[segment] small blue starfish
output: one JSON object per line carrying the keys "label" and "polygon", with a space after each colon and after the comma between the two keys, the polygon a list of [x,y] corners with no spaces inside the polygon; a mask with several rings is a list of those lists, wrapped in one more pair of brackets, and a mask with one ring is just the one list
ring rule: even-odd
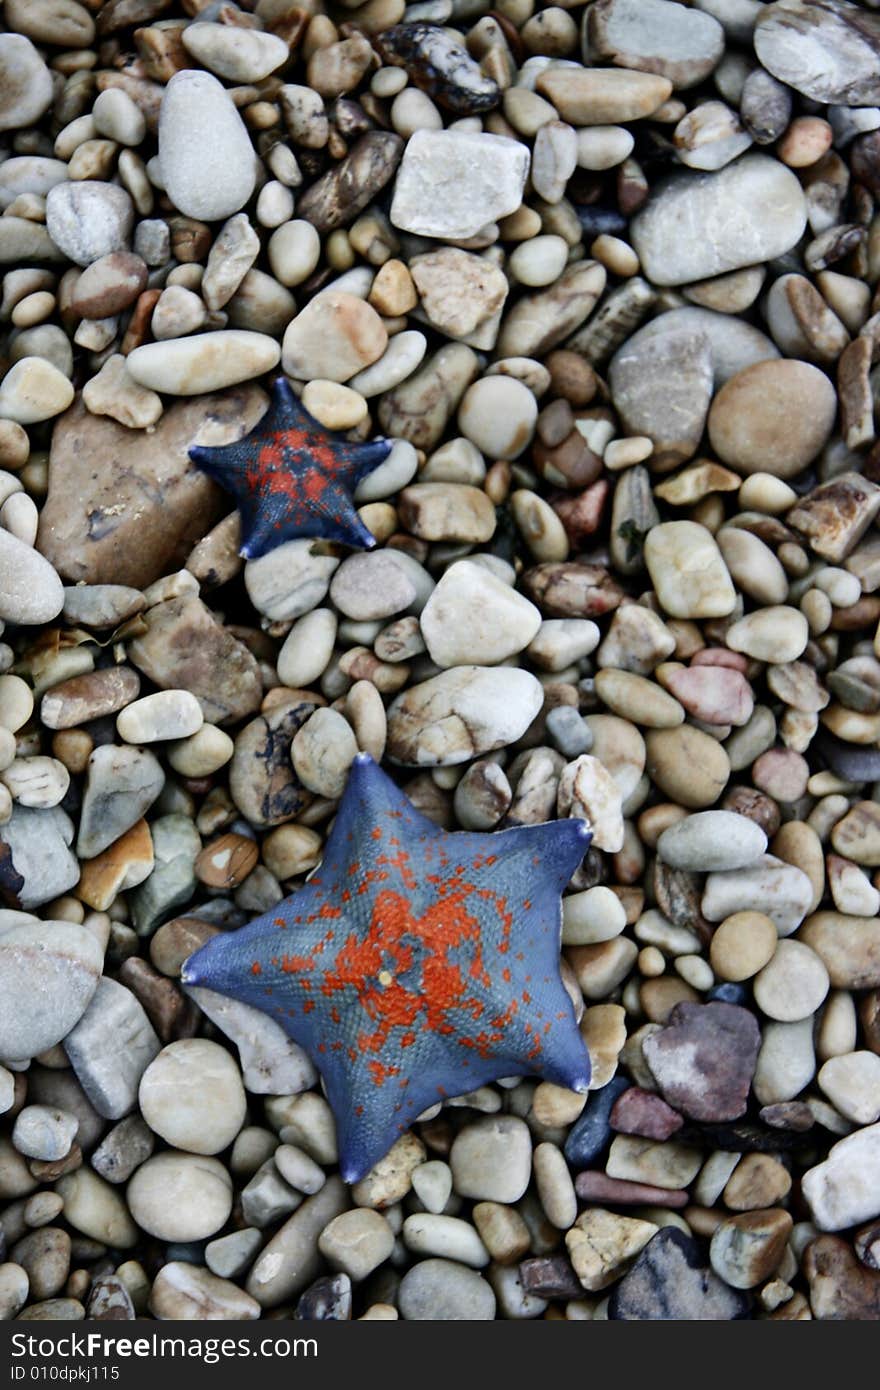
{"label": "small blue starfish", "polygon": [[188,456],[238,501],[242,524],[242,556],[255,559],[288,540],[310,537],[338,541],[355,548],[371,549],[377,542],[358,516],[351,495],[359,483],[386,459],[392,447],[390,441],[380,438],[368,443],[354,443],[326,429],[305,410],[283,376],[274,381],[272,404],[252,431],[236,442],[217,447],[193,446]]}
{"label": "small blue starfish", "polygon": [[367,755],[359,755],[353,764],[319,871],[304,887],[243,929],[215,937],[186,961],[181,981],[214,990],[267,1012],[308,1052],[323,1078],[337,1124],[342,1177],[355,1182],[377,1162],[420,1113],[437,1102],[504,1076],[534,1074],[583,1093],[590,1086],[590,1060],[560,975],[561,894],[588,847],[591,836],[583,820],[567,819],[492,833],[446,832],[425,818]]}

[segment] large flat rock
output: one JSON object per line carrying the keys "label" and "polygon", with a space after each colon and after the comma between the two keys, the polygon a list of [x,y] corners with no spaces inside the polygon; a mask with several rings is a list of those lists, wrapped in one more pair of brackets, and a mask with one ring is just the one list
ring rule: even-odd
{"label": "large flat rock", "polygon": [[220,445],[239,439],[252,428],[267,407],[266,393],[254,385],[243,385],[235,389],[181,402],[167,410],[153,431],[132,430],[107,417],[91,416],[79,399],[56,422],[51,446],[48,497],[41,516],[37,548],[64,578],[71,582],[124,584],[139,588],[182,566],[190,550],[230,508],[229,498],[187,457],[191,444]]}

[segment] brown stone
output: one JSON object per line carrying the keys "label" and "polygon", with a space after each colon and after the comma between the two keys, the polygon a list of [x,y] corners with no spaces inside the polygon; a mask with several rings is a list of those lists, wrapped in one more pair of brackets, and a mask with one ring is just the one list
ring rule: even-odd
{"label": "brown stone", "polygon": [[154,862],[152,838],[147,822],[142,818],[133,827],[97,856],[82,863],[81,873],[75,896],[97,911],[106,911],[118,894],[143,882],[152,870]]}
{"label": "brown stone", "polygon": [[219,724],[241,720],[258,708],[262,694],[262,684],[257,661],[244,645],[233,636],[195,595],[188,593],[156,605],[144,615],[147,631],[130,643],[129,657],[160,689],[188,689],[199,701],[206,721]]}
{"label": "brown stone", "polygon": [[538,565],[526,571],[523,577],[523,591],[540,607],[544,615],[550,617],[597,617],[618,607],[623,598],[623,591],[606,568],[598,565],[569,562],[552,562]]}
{"label": "brown stone", "polygon": [[863,1267],[856,1258],[849,1244],[837,1235],[822,1235],[808,1246],[803,1257],[803,1269],[810,1286],[810,1303],[814,1317],[821,1320],[880,1321],[880,1273]]}
{"label": "brown stone", "polygon": [[782,1163],[771,1155],[763,1153],[744,1154],[723,1190],[723,1200],[731,1210],[743,1212],[779,1205],[789,1193],[791,1188],[791,1176]]}
{"label": "brown stone", "polygon": [[71,300],[72,308],[82,317],[92,319],[104,318],[119,313],[134,301],[147,284],[148,269],[141,257],[130,252],[116,251],[100,258],[85,269],[74,287]]}
{"label": "brown stone", "polygon": [[55,424],[50,455],[48,497],[41,514],[37,548],[66,580],[93,583],[118,583],[142,589],[162,575],[182,565],[192,547],[228,509],[227,497],[188,457],[187,448],[196,443],[219,445],[236,441],[255,425],[266,407],[266,395],[256,386],[244,385],[233,390],[182,401],[165,412],[152,433],[130,430],[108,417],[92,416],[78,400]]}
{"label": "brown stone", "polygon": [[320,178],[298,199],[297,216],[311,222],[322,235],[353,220],[392,178],[403,154],[404,142],[399,135],[384,131],[370,131],[359,139],[347,156]]}
{"label": "brown stone", "polygon": [[627,1089],[616,1101],[611,1111],[610,1122],[612,1129],[622,1133],[638,1135],[663,1141],[669,1138],[680,1129],[683,1123],[682,1116],[657,1095],[634,1086]]}
{"label": "brown stone", "polygon": [[849,555],[880,511],[880,487],[855,472],[848,472],[818,486],[796,503],[786,515],[787,524],[805,536],[814,552],[833,563],[838,563]]}
{"label": "brown stone", "polygon": [[162,925],[151,938],[149,947],[152,964],[164,975],[177,978],[185,960],[221,930],[213,924],[194,917],[178,917]]}
{"label": "brown stone", "polygon": [[679,1209],[685,1207],[690,1199],[685,1189],[668,1189],[648,1184],[610,1177],[602,1172],[588,1170],[578,1174],[575,1183],[577,1195],[587,1202],[606,1203],[617,1205],[651,1205]]}
{"label": "brown stone", "polygon": [[244,835],[228,832],[204,847],[196,859],[194,867],[196,879],[210,887],[228,889],[238,887],[253,870],[259,860],[259,849],[255,842]]}
{"label": "brown stone", "polygon": [[140,679],[136,672],[127,666],[116,666],[85,673],[62,682],[50,688],[42,698],[40,710],[41,721],[48,728],[61,730],[71,728],[92,720],[116,713],[137,698],[140,690]]}
{"label": "brown stone", "polygon": [[192,1036],[195,1030],[198,1011],[193,1001],[186,998],[172,980],[160,974],[146,961],[138,957],[129,957],[119,969],[119,978],[135,995],[143,1007],[161,1040],[167,1042],[174,1038]]}

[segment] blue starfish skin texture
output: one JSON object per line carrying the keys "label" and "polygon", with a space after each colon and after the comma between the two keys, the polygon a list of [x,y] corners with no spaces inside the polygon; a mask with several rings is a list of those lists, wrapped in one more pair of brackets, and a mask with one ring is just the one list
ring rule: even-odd
{"label": "blue starfish skin texture", "polygon": [[326,429],[306,411],[282,376],[274,381],[271,405],[256,426],[239,441],[223,446],[194,446],[188,450],[191,459],[237,500],[242,522],[241,554],[247,559],[260,557],[284,542],[300,538],[321,538],[361,549],[372,549],[377,542],[359,518],[351,495],[359,483],[385,460],[393,447],[386,438],[358,444]]}
{"label": "blue starfish skin texture", "polygon": [[583,820],[567,819],[487,833],[445,832],[423,816],[371,758],[360,754],[353,764],[320,867],[306,885],[244,928],[214,938],[187,959],[182,983],[209,988],[266,1012],[310,1055],[321,1075],[336,1119],[342,1177],[351,1183],[366,1174],[426,1108],[504,1076],[535,1074],[570,1089],[586,1093],[591,1077],[590,1059],[560,975],[561,895],[590,844],[590,833]]}

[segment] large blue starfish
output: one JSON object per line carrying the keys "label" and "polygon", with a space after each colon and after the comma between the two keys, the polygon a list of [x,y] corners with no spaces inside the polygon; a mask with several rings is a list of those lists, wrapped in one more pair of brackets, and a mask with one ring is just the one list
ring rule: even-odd
{"label": "large blue starfish", "polygon": [[351,494],[360,482],[386,459],[392,447],[389,440],[380,439],[358,444],[326,429],[305,410],[283,376],[274,381],[272,403],[257,425],[239,441],[223,446],[195,446],[189,449],[191,459],[237,499],[242,521],[241,555],[255,559],[291,539],[312,537],[338,541],[355,548],[371,549],[376,540],[358,517]]}
{"label": "large blue starfish", "polygon": [[319,871],[304,887],[243,929],[214,938],[187,960],[183,983],[210,988],[267,1012],[309,1053],[322,1076],[337,1121],[342,1178],[354,1182],[376,1163],[419,1114],[434,1103],[507,1075],[534,1074],[583,1093],[590,1083],[590,1061],[559,973],[561,894],[590,843],[585,822],[571,819],[489,833],[447,833],[425,818],[367,755],[359,755],[353,764]]}

